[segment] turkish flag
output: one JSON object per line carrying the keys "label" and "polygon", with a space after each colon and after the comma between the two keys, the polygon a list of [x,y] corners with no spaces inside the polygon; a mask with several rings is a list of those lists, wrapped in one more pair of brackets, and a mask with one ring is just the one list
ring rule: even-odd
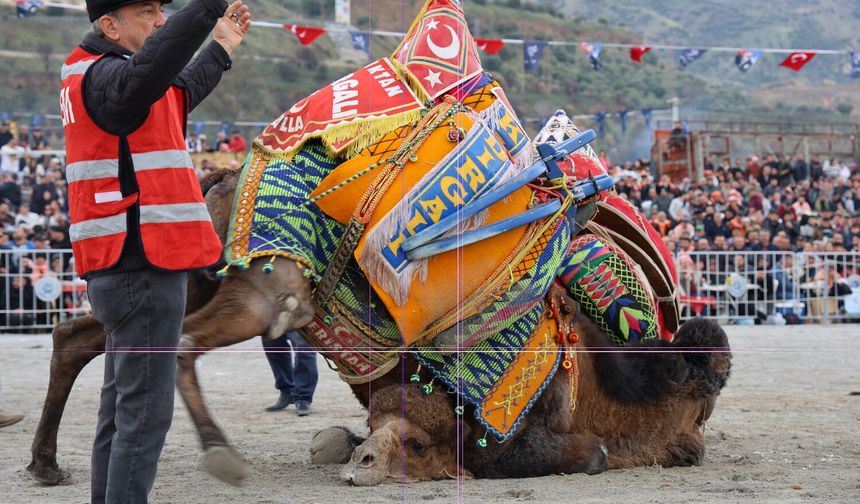
{"label": "turkish flag", "polygon": [[816,54],[815,52],[793,52],[779,64],[781,66],[786,67],[794,71],[800,71],[807,63],[813,59]]}
{"label": "turkish flag", "polygon": [[638,63],[642,63],[642,58],[645,54],[651,50],[651,46],[636,46],[630,48],[630,59]]}
{"label": "turkish flag", "polygon": [[289,24],[284,24],[284,28],[295,34],[301,44],[306,46],[310,44],[326,31],[322,27],[305,26]]}
{"label": "turkish flag", "polygon": [[492,55],[496,54],[503,48],[504,44],[502,39],[475,38],[475,43],[477,44],[478,48]]}

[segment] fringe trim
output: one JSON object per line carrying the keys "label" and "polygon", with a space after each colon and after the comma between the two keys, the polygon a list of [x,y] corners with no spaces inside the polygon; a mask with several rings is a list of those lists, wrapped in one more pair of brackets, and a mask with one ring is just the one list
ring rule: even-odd
{"label": "fringe trim", "polygon": [[[348,159],[357,155],[366,148],[374,144],[384,135],[396,129],[416,122],[422,118],[423,109],[416,109],[388,117],[381,117],[357,121],[341,126],[334,127],[322,133],[320,137],[329,154],[336,156],[342,156]],[[333,145],[348,139],[353,140],[338,150],[334,150]]]}
{"label": "fringe trim", "polygon": [[[333,126],[324,131],[307,135],[292,148],[281,150],[276,150],[263,145],[256,139],[252,145],[255,149],[267,153],[288,163],[302,150],[307,142],[316,139],[321,141],[328,154],[334,157],[352,158],[376,142],[383,136],[393,130],[416,122],[421,119],[426,109],[420,108],[390,116],[372,116],[352,121],[344,124]],[[339,149],[333,148],[334,144],[351,139],[353,140]]]}

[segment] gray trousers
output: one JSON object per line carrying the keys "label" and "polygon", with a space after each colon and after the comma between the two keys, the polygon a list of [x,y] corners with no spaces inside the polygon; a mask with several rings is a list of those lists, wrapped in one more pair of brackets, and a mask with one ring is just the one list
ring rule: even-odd
{"label": "gray trousers", "polygon": [[104,374],[97,428],[92,454],[91,503],[145,504],[156,477],[158,461],[172,421],[176,375],[176,350],[181,334],[187,291],[187,273],[140,270],[97,276],[88,281],[88,293],[95,316],[103,325],[107,333]]}

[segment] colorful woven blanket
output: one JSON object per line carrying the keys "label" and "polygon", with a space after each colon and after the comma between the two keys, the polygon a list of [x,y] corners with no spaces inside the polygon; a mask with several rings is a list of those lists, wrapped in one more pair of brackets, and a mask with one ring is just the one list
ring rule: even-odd
{"label": "colorful woven blanket", "polygon": [[508,439],[515,433],[522,420],[540,397],[546,386],[553,377],[561,360],[561,349],[555,342],[555,321],[543,318],[544,303],[540,302],[519,319],[503,330],[468,350],[447,355],[430,348],[418,349],[415,354],[421,364],[433,374],[429,387],[436,380],[442,382],[448,389],[461,395],[464,401],[475,406],[475,417],[500,441]]}
{"label": "colorful woven blanket", "polygon": [[602,241],[595,235],[586,234],[574,238],[570,243],[570,253],[564,257],[558,275],[571,295],[580,305],[583,310],[617,345],[622,346],[629,342],[657,338],[659,333],[654,300],[649,295],[635,266],[622,251]]}

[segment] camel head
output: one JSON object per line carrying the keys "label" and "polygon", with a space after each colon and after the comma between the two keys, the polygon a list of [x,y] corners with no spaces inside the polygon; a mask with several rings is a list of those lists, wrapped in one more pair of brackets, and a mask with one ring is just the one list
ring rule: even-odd
{"label": "camel head", "polygon": [[[385,483],[401,483],[452,478],[458,476],[472,477],[469,473],[458,466],[456,454],[457,418],[446,394],[438,390],[429,395],[423,395],[419,386],[408,385],[392,385],[374,392],[368,408],[371,433],[367,440],[355,449],[351,459],[341,471],[341,479],[359,486],[369,486]],[[464,422],[461,427],[468,429]]]}

